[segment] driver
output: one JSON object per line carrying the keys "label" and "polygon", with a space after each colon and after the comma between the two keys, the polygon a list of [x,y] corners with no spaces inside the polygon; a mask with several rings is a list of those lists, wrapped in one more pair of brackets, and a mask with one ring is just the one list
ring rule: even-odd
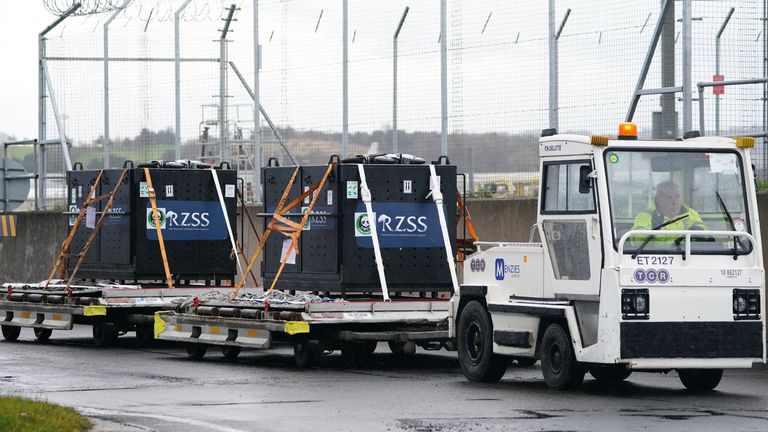
{"label": "driver", "polygon": [[[698,212],[683,204],[679,188],[673,181],[670,180],[659,183],[656,187],[656,193],[654,202],[650,204],[648,208],[641,212],[636,216],[632,230],[647,230],[656,229],[662,225],[678,218],[678,220],[662,227],[661,230],[707,230],[707,228]],[[661,237],[656,240],[663,240]]]}

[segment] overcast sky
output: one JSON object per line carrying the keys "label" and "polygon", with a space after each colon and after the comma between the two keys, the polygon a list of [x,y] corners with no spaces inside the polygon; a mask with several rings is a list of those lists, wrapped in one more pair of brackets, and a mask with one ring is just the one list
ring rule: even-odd
{"label": "overcast sky", "polygon": [[0,0],[0,58],[2,58],[0,72],[0,131],[21,138],[33,138],[37,136],[37,61],[38,53],[37,36],[42,29],[56,18],[47,12],[41,0]]}

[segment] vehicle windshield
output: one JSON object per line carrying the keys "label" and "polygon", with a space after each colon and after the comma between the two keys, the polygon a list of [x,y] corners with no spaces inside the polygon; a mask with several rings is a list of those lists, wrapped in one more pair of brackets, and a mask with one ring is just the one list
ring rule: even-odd
{"label": "vehicle windshield", "polygon": [[750,227],[745,196],[742,160],[736,151],[665,151],[643,150],[613,150],[605,152],[605,159],[614,244],[616,248],[621,237],[630,230],[659,230],[659,235],[634,235],[627,238],[623,252],[633,254],[681,254],[685,249],[685,240],[677,235],[664,235],[664,230],[688,230],[701,231],[691,237],[691,254],[726,254],[739,255],[751,253],[751,243],[744,237],[706,235],[706,231],[733,231],[750,232]]}

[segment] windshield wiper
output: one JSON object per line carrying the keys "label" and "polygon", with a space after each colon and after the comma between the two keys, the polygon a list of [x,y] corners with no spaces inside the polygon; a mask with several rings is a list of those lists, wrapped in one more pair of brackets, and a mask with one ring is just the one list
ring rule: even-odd
{"label": "windshield wiper", "polygon": [[[686,218],[690,215],[685,214],[676,218],[665,222],[651,229],[655,231]],[[635,253],[631,256],[634,260],[639,254],[651,240],[651,239],[655,237],[655,234],[653,234],[648,237],[645,240],[635,251]]]}
{"label": "windshield wiper", "polygon": [[[732,230],[736,232],[735,225],[733,219],[722,198],[718,190],[715,193],[719,203],[723,210],[730,225]],[[738,254],[737,241],[739,246],[744,250],[747,250],[742,243],[740,236],[734,236],[733,250],[734,256],[734,260],[738,259]]]}

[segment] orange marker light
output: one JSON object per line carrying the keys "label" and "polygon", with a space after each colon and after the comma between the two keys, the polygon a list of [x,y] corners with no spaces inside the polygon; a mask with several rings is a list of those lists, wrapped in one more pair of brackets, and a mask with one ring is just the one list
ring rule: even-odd
{"label": "orange marker light", "polygon": [[630,123],[621,123],[619,127],[618,138],[621,139],[637,139],[637,125]]}

